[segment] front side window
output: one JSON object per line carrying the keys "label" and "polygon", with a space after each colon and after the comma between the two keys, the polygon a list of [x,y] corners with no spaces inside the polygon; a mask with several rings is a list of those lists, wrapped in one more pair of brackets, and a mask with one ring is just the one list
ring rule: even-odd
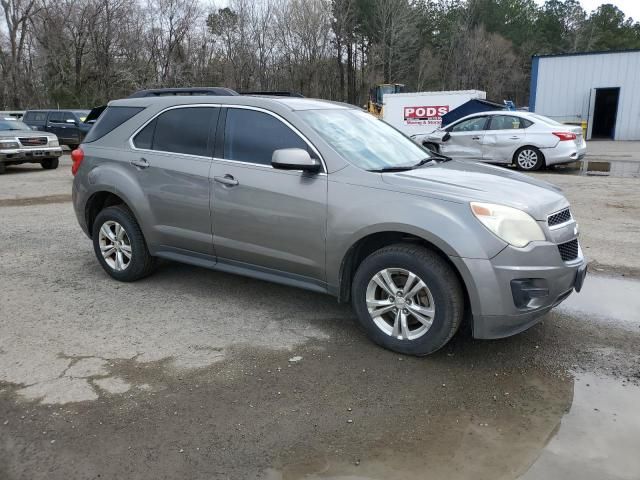
{"label": "front side window", "polygon": [[470,119],[465,120],[455,125],[451,128],[451,132],[471,132],[484,130],[486,122],[486,117],[475,117]]}
{"label": "front side window", "polygon": [[63,113],[61,112],[51,112],[49,115],[49,122],[52,123],[62,123],[63,121]]}
{"label": "front side window", "polygon": [[526,128],[532,124],[528,120],[513,116],[501,115],[497,115],[492,117],[491,117],[489,130],[503,130],[522,129]]}
{"label": "front side window", "polygon": [[224,154],[225,159],[234,160],[265,165],[271,165],[272,154],[275,150],[287,148],[299,148],[308,150],[306,142],[281,121],[269,114],[249,109],[228,108],[225,125]]}
{"label": "front side window", "polygon": [[375,170],[398,167],[410,167],[430,157],[429,153],[393,127],[369,114],[359,110],[343,108],[345,109],[323,109],[302,111],[298,114],[338,153],[346,160],[358,167],[367,170]]}

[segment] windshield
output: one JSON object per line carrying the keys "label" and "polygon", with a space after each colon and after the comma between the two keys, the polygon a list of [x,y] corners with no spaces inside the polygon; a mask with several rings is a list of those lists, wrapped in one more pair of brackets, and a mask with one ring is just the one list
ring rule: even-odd
{"label": "windshield", "polygon": [[328,143],[342,156],[357,167],[368,170],[376,170],[400,167],[411,167],[423,160],[430,157],[428,151],[419,146],[391,126],[367,113],[353,109],[333,110],[311,110],[299,112],[301,117]]}
{"label": "windshield", "polygon": [[30,130],[30,127],[24,123],[20,121],[14,120],[0,120],[0,131],[17,130]]}

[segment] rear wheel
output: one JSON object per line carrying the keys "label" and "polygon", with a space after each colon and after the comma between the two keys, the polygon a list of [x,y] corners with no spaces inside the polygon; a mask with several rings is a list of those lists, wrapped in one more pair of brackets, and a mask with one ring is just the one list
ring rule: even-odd
{"label": "rear wheel", "polygon": [[518,169],[525,171],[532,171],[539,170],[545,163],[544,158],[540,150],[534,147],[527,146],[520,149],[514,154],[514,161]]}
{"label": "rear wheel", "polygon": [[103,268],[109,275],[118,280],[128,282],[139,280],[152,273],[156,265],[156,260],[149,253],[142,231],[130,210],[124,206],[119,205],[106,208],[98,214],[93,224],[92,237],[95,255]]}
{"label": "rear wheel", "polygon": [[6,170],[6,167],[5,163],[0,161],[0,174],[4,174]]}
{"label": "rear wheel", "polygon": [[352,292],[352,303],[362,327],[373,341],[386,348],[400,353],[421,356],[435,352],[446,344],[457,331],[463,316],[463,295],[460,283],[451,266],[438,255],[424,247],[408,244],[397,244],[380,249],[369,256],[361,263],[353,279]]}
{"label": "rear wheel", "polygon": [[57,158],[49,158],[41,161],[40,163],[43,169],[49,170],[52,169],[57,169],[59,165],[59,159]]}

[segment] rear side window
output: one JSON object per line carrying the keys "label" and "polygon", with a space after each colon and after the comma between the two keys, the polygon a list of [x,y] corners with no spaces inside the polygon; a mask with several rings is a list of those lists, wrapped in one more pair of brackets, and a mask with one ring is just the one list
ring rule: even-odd
{"label": "rear side window", "polygon": [[112,107],[107,107],[85,137],[83,143],[89,143],[101,138],[128,120],[144,109],[143,107],[123,107],[116,106]]}
{"label": "rear side window", "polygon": [[502,130],[523,129],[528,127],[533,123],[525,119],[519,117],[503,115],[496,115],[491,118],[489,130]]}
{"label": "rear side window", "polygon": [[275,150],[286,148],[299,148],[308,150],[307,145],[299,136],[281,121],[269,114],[252,110],[230,108],[227,113],[225,126],[224,157],[226,159],[267,165],[271,164],[272,155]]}
{"label": "rear side window", "polygon": [[47,115],[46,112],[27,112],[24,117],[24,121],[26,122],[35,123],[44,123],[46,120]]}
{"label": "rear side window", "polygon": [[212,131],[220,109],[212,107],[186,107],[169,110],[161,114],[143,128],[133,139],[134,145],[138,148],[184,154],[203,156],[211,156],[211,147],[214,136]]}

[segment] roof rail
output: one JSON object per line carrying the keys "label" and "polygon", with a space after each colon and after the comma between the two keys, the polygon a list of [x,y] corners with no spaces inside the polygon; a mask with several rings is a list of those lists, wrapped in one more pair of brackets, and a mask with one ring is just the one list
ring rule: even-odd
{"label": "roof rail", "polygon": [[296,92],[282,91],[243,91],[239,93],[242,95],[254,95],[275,96],[290,97],[305,98],[302,94]]}
{"label": "roof rail", "polygon": [[173,96],[183,95],[184,96],[208,95],[215,96],[231,96],[238,95],[237,91],[224,87],[187,87],[185,88],[166,88],[148,89],[137,91],[130,95],[128,98],[142,98],[146,97]]}

